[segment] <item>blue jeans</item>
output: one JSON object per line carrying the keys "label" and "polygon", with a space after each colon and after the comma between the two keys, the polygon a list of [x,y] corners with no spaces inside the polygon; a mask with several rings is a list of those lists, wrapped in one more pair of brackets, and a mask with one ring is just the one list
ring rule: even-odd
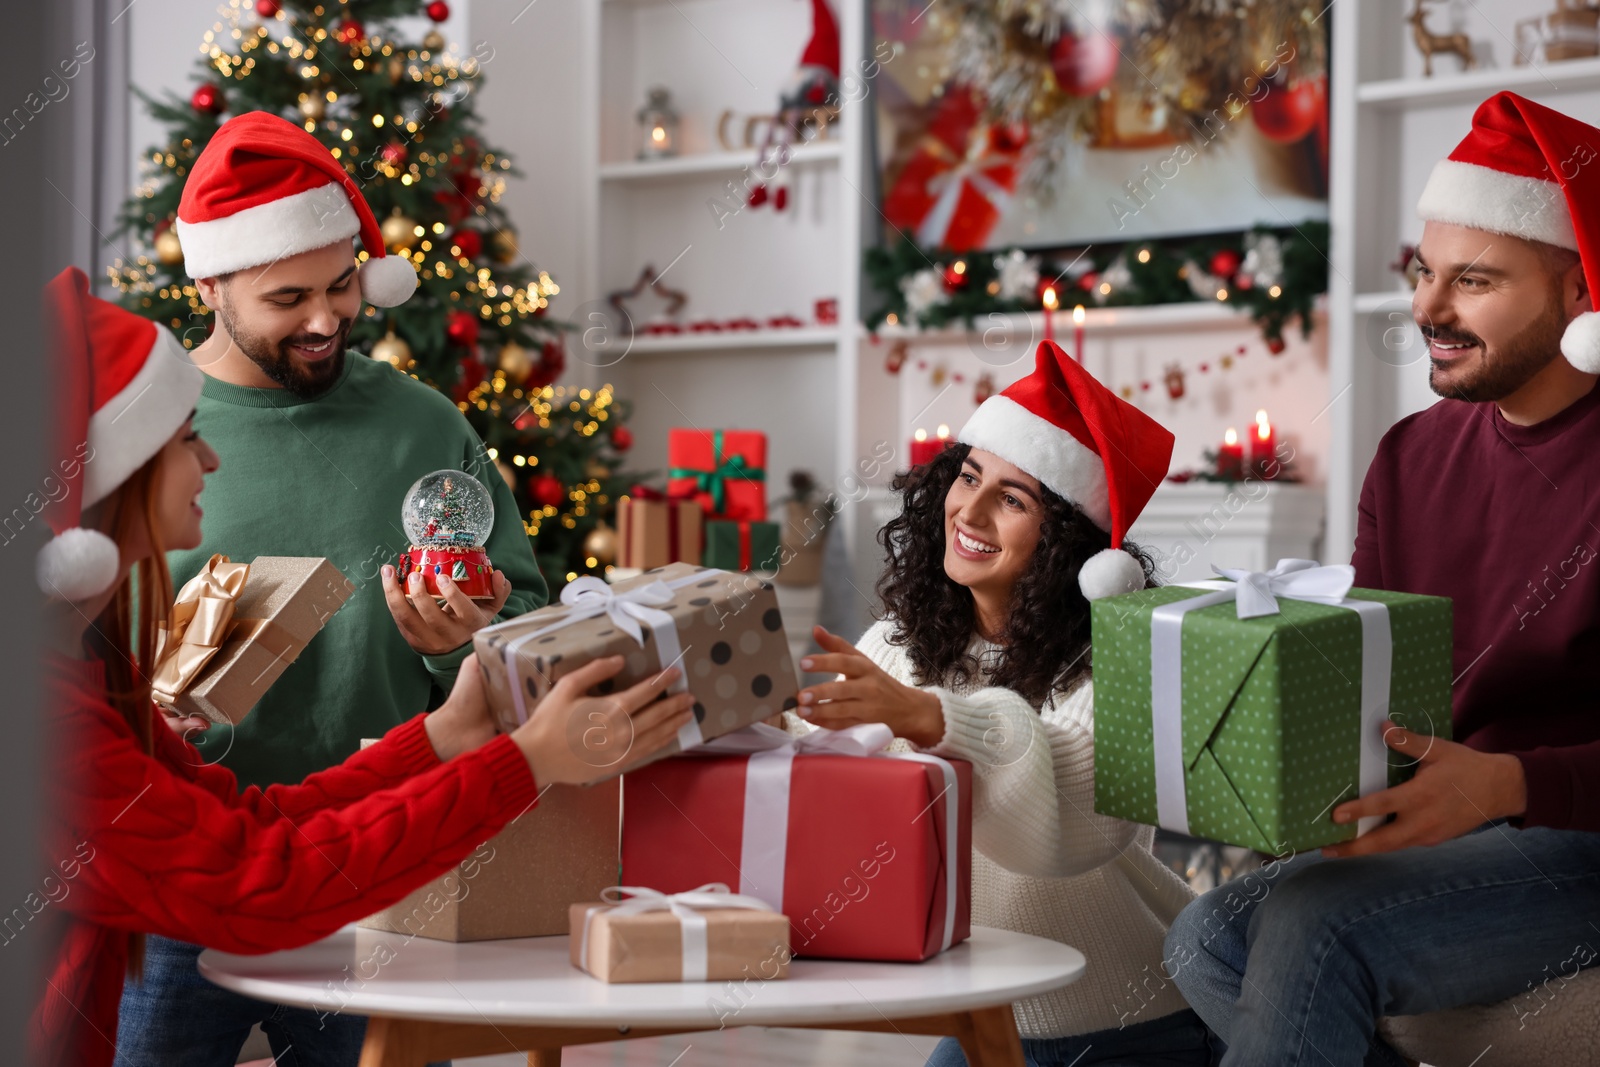
{"label": "blue jeans", "polygon": [[[1117,1029],[1109,1029],[1085,1035],[1039,1039],[1023,1039],[1022,1044],[1027,1067],[1208,1067],[1212,1062],[1210,1034],[1194,1012],[1187,1010]],[[936,1047],[925,1067],[966,1067],[967,1061],[956,1038],[945,1038]]]}
{"label": "blue jeans", "polygon": [[366,1028],[366,1017],[286,1007],[252,999],[221,988],[200,977],[195,964],[202,947],[151,935],[146,940],[142,981],[126,980],[121,1002],[115,1067],[232,1067],[253,1024],[260,1023],[280,1067],[357,1067]]}
{"label": "blue jeans", "polygon": [[1166,938],[1165,968],[1193,1008],[1227,1046],[1223,1067],[1320,1065],[1392,1067],[1405,1063],[1375,1032],[1382,1016],[1419,1014],[1473,1004],[1495,1004],[1524,994],[1530,1013],[1539,1007],[1534,986],[1597,961],[1600,932],[1600,833],[1514,828],[1497,822],[1440,845],[1363,857],[1325,860],[1316,852],[1269,864],[1199,897],[1180,914]]}

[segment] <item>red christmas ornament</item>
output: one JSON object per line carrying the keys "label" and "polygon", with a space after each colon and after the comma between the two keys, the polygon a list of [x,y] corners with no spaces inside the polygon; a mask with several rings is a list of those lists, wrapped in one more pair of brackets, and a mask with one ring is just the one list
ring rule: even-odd
{"label": "red christmas ornament", "polygon": [[1241,263],[1241,256],[1236,250],[1224,248],[1216,252],[1211,258],[1209,264],[1210,273],[1230,280],[1237,272]]}
{"label": "red christmas ornament", "polygon": [[632,432],[625,426],[618,425],[612,432],[612,446],[619,452],[627,452],[634,444]]}
{"label": "red christmas ornament", "polygon": [[1285,77],[1270,84],[1270,90],[1262,99],[1251,105],[1251,113],[1256,126],[1267,139],[1280,143],[1292,143],[1300,140],[1313,130],[1316,125],[1321,97],[1314,79],[1303,79],[1290,85]]}
{"label": "red christmas ornament", "polygon": [[1266,345],[1270,353],[1274,356],[1282,354],[1286,347],[1286,343],[1281,336],[1274,336],[1266,338]]}
{"label": "red christmas ornament", "polygon": [[788,188],[785,184],[777,188],[773,194],[773,201],[774,211],[781,212],[786,209],[788,201]]}
{"label": "red christmas ornament", "polygon": [[487,369],[474,351],[460,361],[459,368],[460,372],[457,384],[452,391],[452,399],[459,405],[468,403],[471,391],[482,384],[487,375]]}
{"label": "red christmas ornament", "polygon": [[392,166],[398,167],[404,163],[408,157],[408,148],[401,142],[390,142],[382,147],[379,154],[382,161]]}
{"label": "red christmas ornament", "polygon": [[955,290],[964,286],[967,280],[967,265],[964,260],[957,260],[947,265],[943,269],[943,281],[947,290]]}
{"label": "red christmas ornament", "polygon": [[224,106],[222,92],[214,85],[207,83],[198,87],[191,96],[191,106],[195,111],[206,114],[216,114],[221,112]]}
{"label": "red christmas ornament", "polygon": [[470,260],[477,260],[482,252],[483,243],[481,233],[472,229],[456,229],[450,236],[450,244],[459,248],[462,256]]}
{"label": "red christmas ornament", "polygon": [[1085,273],[1078,279],[1077,284],[1079,288],[1085,291],[1093,291],[1099,282],[1099,273],[1091,271]]}
{"label": "red christmas ornament", "polygon": [[1116,72],[1120,57],[1117,43],[1108,33],[1095,29],[1091,29],[1082,36],[1064,32],[1051,48],[1050,61],[1058,84],[1065,93],[1080,97],[1092,96],[1110,84]]}
{"label": "red christmas ornament", "polygon": [[426,15],[436,23],[442,23],[450,17],[450,6],[443,0],[434,0],[425,7]]}
{"label": "red christmas ornament", "polygon": [[513,423],[514,428],[520,431],[526,431],[532,429],[538,425],[538,419],[531,409],[526,409],[514,418]]}
{"label": "red christmas ornament", "polygon": [[476,316],[464,310],[454,310],[449,313],[446,329],[447,337],[452,344],[465,347],[475,345],[479,335],[479,324]]}
{"label": "red christmas ornament", "polygon": [[541,389],[553,383],[560,377],[566,366],[566,355],[563,345],[558,341],[546,341],[541,348],[541,356],[529,376],[526,387],[532,389]]}
{"label": "red christmas ornament", "polygon": [[747,205],[753,208],[759,207],[767,201],[769,194],[768,187],[764,184],[758,184],[751,189]]}
{"label": "red christmas ornament", "polygon": [[995,384],[993,377],[990,373],[985,372],[980,375],[975,384],[973,400],[975,405],[980,405],[994,394]]}
{"label": "red christmas ornament", "polygon": [[534,502],[542,507],[560,507],[566,499],[567,491],[560,479],[550,474],[540,474],[529,481],[529,492]]}
{"label": "red christmas ornament", "polygon": [[899,375],[908,356],[908,345],[902,340],[893,343],[886,354],[884,366],[887,373],[894,375]]}
{"label": "red christmas ornament", "polygon": [[256,0],[255,11],[261,19],[270,19],[276,17],[281,10],[281,5],[275,0]]}
{"label": "red christmas ornament", "polygon": [[1182,399],[1186,392],[1186,385],[1184,372],[1178,364],[1169,364],[1164,373],[1164,383],[1170,398],[1174,400]]}
{"label": "red christmas ornament", "polygon": [[340,43],[352,48],[358,46],[366,36],[363,24],[356,19],[346,19],[339,23],[335,33],[336,40]]}

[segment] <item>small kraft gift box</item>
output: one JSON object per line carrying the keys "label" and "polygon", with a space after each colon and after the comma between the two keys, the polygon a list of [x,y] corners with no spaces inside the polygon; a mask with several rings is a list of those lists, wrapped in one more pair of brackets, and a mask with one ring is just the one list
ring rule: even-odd
{"label": "small kraft gift box", "polygon": [[[569,909],[575,902],[593,900],[617,879],[620,786],[615,780],[587,787],[559,784],[544,789],[537,802],[454,868],[391,906],[359,921],[364,928],[457,942],[556,935],[567,933]],[[362,748],[376,742],[363,740]]]}
{"label": "small kraft gift box", "polygon": [[887,961],[921,961],[967,939],[970,931],[971,829],[971,765],[920,753],[885,753],[894,736],[883,724],[865,724],[838,731],[817,730],[800,738],[762,723],[708,742],[695,753],[658,762],[624,775],[623,880],[677,893],[712,880],[737,887],[740,893],[762,899],[789,918],[794,956]]}
{"label": "small kraft gift box", "polygon": [[635,486],[628,494],[618,499],[618,547],[617,566],[628,569],[648,570],[676,562],[703,563],[704,519],[700,505],[692,499],[669,499],[662,491],[643,486]]}
{"label": "small kraft gift box", "polygon": [[[596,688],[601,694],[625,689],[675,664],[684,672],[670,691],[690,691],[695,697],[694,716],[656,758],[692,748],[706,740],[797,707],[798,684],[773,585],[754,576],[681,563],[658,568],[611,585],[591,576],[582,576],[564,587],[558,603],[476,632],[474,642],[491,707],[502,730],[509,733],[521,725],[560,678],[595,659],[621,654],[626,660],[622,671]],[[619,773],[629,764],[629,738],[614,738],[574,722],[571,737],[597,766],[614,766]]]}
{"label": "small kraft gift box", "polygon": [[725,884],[711,883],[683,893],[666,894],[643,887],[613,886],[604,891],[601,902],[572,904],[569,915],[569,951],[572,964],[605,982],[696,982],[750,979],[773,980],[787,978],[789,958],[789,921],[759,898],[731,893]]}
{"label": "small kraft gift box", "polygon": [[250,563],[236,563],[217,553],[181,588],[165,629],[161,632],[152,686],[154,701],[183,715],[198,715],[216,723],[238,724],[354,592],[354,584],[325,558],[260,556]]}
{"label": "small kraft gift box", "polygon": [[1231,580],[1147,589],[1091,602],[1095,690],[1095,811],[1280,856],[1349,840],[1372,827],[1335,824],[1330,814],[1337,803],[1384,789],[1410,778],[1416,761],[1386,748],[1381,723],[1387,718],[1417,733],[1448,739],[1451,733],[1452,617],[1450,599],[1352,587],[1354,568],[1287,559],[1268,572],[1218,571]]}

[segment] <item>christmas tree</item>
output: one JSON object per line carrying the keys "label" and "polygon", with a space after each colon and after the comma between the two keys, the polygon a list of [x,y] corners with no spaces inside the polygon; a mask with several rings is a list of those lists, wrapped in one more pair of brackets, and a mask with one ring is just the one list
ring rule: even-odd
{"label": "christmas tree", "polygon": [[232,0],[201,45],[196,87],[190,98],[142,99],[166,130],[166,143],[149,150],[146,179],[119,216],[119,233],[136,236],[151,253],[113,264],[108,273],[127,307],[173,328],[188,348],[205,340],[214,320],[183,268],[183,253],[173,224],[187,172],[227,116],[260,109],[300,122],[346,165],[380,221],[389,252],[409,256],[418,271],[419,290],[397,309],[366,306],[349,334],[352,353],[365,352],[450,395],[478,431],[500,475],[512,486],[539,561],[553,592],[578,574],[598,572],[613,560],[614,536],[604,524],[629,480],[616,469],[632,440],[624,425],[628,407],[606,385],[596,390],[556,387],[565,363],[563,324],[546,315],[559,286],[520,252],[516,231],[500,203],[507,177],[518,174],[505,154],[483,141],[473,97],[483,78],[477,58],[453,56],[436,28],[411,44],[399,38],[392,20],[425,14],[437,24],[450,17],[446,0],[347,0],[337,3]]}

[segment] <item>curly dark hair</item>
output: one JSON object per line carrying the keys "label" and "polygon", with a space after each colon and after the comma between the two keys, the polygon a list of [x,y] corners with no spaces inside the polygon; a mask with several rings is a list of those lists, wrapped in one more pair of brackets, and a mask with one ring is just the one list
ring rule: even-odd
{"label": "curly dark hair", "polygon": [[[971,448],[958,444],[945,449],[929,463],[897,475],[891,486],[902,496],[902,511],[879,531],[877,538],[886,551],[886,567],[876,586],[885,614],[894,618],[897,630],[888,640],[909,650],[918,685],[965,684],[978,675],[980,664],[966,651],[977,624],[972,594],[946,576],[943,565],[945,553],[944,501]],[[1038,545],[1014,592],[999,644],[1004,650],[989,675],[989,684],[1010,689],[1038,707],[1055,690],[1068,688],[1090,672],[1090,610],[1077,582],[1081,567],[1093,554],[1110,547],[1110,538],[1083,511],[1042,485],[1044,513]],[[1124,540],[1123,546],[1144,566],[1147,587],[1155,585],[1155,563],[1146,551]]]}

